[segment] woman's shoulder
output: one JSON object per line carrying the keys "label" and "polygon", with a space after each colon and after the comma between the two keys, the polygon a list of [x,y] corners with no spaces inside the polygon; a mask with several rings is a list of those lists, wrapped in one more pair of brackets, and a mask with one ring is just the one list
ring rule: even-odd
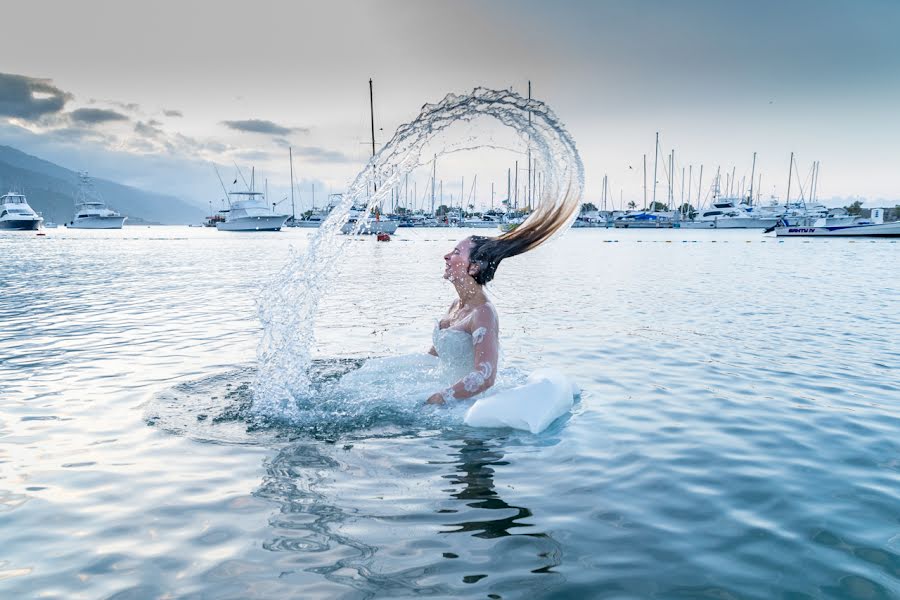
{"label": "woman's shoulder", "polygon": [[473,327],[474,328],[481,326],[494,327],[498,324],[499,319],[495,306],[489,301],[486,302],[478,306],[473,309],[469,320]]}

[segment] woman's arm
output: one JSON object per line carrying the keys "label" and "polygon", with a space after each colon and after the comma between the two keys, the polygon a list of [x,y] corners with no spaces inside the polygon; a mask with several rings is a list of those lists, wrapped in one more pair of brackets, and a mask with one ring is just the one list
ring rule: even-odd
{"label": "woman's arm", "polygon": [[443,404],[453,399],[467,399],[479,394],[490,388],[495,383],[499,351],[498,320],[495,312],[488,304],[478,309],[473,315],[471,323],[474,348],[474,370],[442,392],[435,393],[428,399],[427,404]]}

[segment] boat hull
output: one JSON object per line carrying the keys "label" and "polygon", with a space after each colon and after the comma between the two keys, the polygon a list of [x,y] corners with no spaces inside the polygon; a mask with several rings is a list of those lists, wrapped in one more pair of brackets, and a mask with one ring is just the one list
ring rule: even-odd
{"label": "boat hull", "polygon": [[782,237],[900,237],[900,222],[893,222],[889,223],[863,225],[829,226],[820,227],[812,226],[797,226],[779,227],[775,229],[776,236]]}
{"label": "boat hull", "polygon": [[663,221],[635,221],[623,222],[617,221],[613,223],[615,228],[649,229],[671,228],[673,227],[673,223],[669,221],[661,222]]}
{"label": "boat hull", "polygon": [[288,217],[284,216],[272,215],[274,216],[267,216],[241,217],[235,220],[216,223],[216,228],[220,231],[279,231],[285,224]]}
{"label": "boat hull", "polygon": [[127,217],[119,216],[110,216],[108,217],[86,217],[75,220],[67,224],[67,228],[74,229],[121,229]]}
{"label": "boat hull", "polygon": [[488,228],[493,229],[498,228],[499,222],[495,221],[475,221],[473,222],[463,222],[459,227],[466,228]]}
{"label": "boat hull", "polygon": [[750,218],[746,219],[728,219],[697,221],[681,221],[679,227],[683,229],[766,229],[775,225],[778,219],[772,218]]}
{"label": "boat hull", "polygon": [[[358,233],[362,235],[378,234],[383,233],[392,234],[396,232],[399,224],[397,221],[367,221]],[[341,231],[344,235],[353,233],[358,223],[348,222],[342,226]]]}
{"label": "boat hull", "polygon": [[39,217],[38,219],[29,218],[27,219],[12,219],[0,220],[0,230],[38,230],[42,221]]}

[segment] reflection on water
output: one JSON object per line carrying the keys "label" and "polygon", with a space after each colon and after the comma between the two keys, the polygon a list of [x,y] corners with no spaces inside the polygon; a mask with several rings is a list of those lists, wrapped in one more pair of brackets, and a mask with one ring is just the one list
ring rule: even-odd
{"label": "reflection on water", "polygon": [[[502,586],[506,591],[545,588],[562,580],[552,569],[560,564],[562,553],[559,544],[546,532],[526,530],[536,528],[531,509],[504,501],[494,481],[505,462],[502,439],[443,439],[435,440],[440,454],[427,462],[429,473],[418,473],[434,485],[410,495],[410,489],[401,486],[402,494],[393,494],[381,471],[385,466],[367,463],[370,450],[363,449],[359,457],[353,444],[296,443],[284,447],[265,463],[266,476],[254,495],[278,504],[277,513],[269,520],[270,534],[261,546],[270,552],[294,554],[290,563],[342,585],[380,595],[433,594],[455,594],[476,584],[492,589],[492,574],[503,572],[509,580]],[[372,489],[360,483],[362,478],[384,481],[384,489]],[[398,480],[404,479],[404,465],[388,465]],[[468,536],[494,541],[473,545],[465,540]],[[394,441],[402,445],[404,437],[381,440],[388,446]],[[447,522],[451,514],[466,515],[464,520]],[[367,503],[369,494],[375,494],[376,503]],[[536,585],[527,575],[542,577]],[[466,534],[458,540],[455,534]]]}
{"label": "reflection on water", "polygon": [[[459,529],[448,531],[452,533],[474,532],[475,537],[491,538],[512,535],[509,529],[533,526],[519,521],[532,516],[532,512],[527,508],[509,505],[497,493],[494,482],[494,467],[507,465],[499,446],[490,446],[482,439],[465,439],[461,446],[454,447],[458,452],[454,473],[443,476],[454,485],[463,485],[462,489],[450,495],[465,502],[468,507],[490,510],[507,510],[516,513],[507,517],[452,523]],[[539,533],[529,534],[524,535],[545,536]]]}

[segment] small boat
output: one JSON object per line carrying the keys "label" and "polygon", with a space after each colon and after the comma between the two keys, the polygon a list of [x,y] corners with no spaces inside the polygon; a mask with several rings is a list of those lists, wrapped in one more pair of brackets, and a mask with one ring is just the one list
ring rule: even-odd
{"label": "small boat", "polygon": [[34,211],[27,202],[26,197],[22,194],[10,192],[0,198],[0,229],[17,230],[36,230],[40,228],[44,219]]}
{"label": "small boat", "polygon": [[801,220],[793,224],[783,221],[773,229],[777,237],[900,237],[900,221],[884,223],[883,218],[883,209],[872,209],[870,221],[857,221],[856,223],[839,225],[829,225],[826,217],[821,217],[814,220],[809,219]]}
{"label": "small boat", "polygon": [[293,227],[312,228],[317,228],[321,226],[327,218],[330,211],[330,206],[328,210],[312,210],[302,218],[289,221],[287,225]]}
{"label": "small boat", "polygon": [[673,228],[673,221],[670,214],[664,213],[642,212],[630,213],[616,218],[613,222],[614,228]]}
{"label": "small boat", "polygon": [[[394,234],[399,226],[399,222],[394,220],[384,220],[377,217],[374,218],[370,216],[363,217],[363,211],[353,208],[350,212],[348,222],[343,225],[341,229],[341,233],[346,234],[357,232],[364,235],[379,234]],[[360,225],[360,220],[365,221]]]}
{"label": "small boat", "polygon": [[218,213],[208,216],[206,221],[205,221],[202,226],[211,228],[216,227],[218,223],[225,222],[226,218],[225,213],[226,215],[227,211],[219,211]]}
{"label": "small boat", "polygon": [[497,228],[500,222],[499,219],[493,217],[493,216],[485,214],[479,218],[468,218],[461,221],[459,225],[466,228]]}
{"label": "small boat", "polygon": [[111,209],[102,201],[94,190],[92,181],[85,171],[80,176],[79,193],[75,205],[75,214],[73,220],[67,224],[68,229],[122,229],[126,217]]}

